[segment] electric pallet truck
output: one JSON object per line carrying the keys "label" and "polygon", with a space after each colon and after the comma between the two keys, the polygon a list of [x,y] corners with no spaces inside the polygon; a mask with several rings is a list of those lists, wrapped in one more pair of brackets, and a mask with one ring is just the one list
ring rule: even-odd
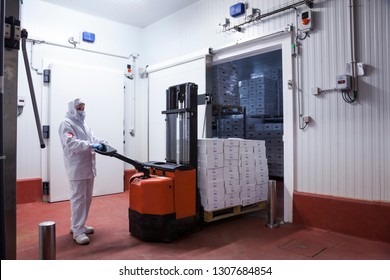
{"label": "electric pallet truck", "polygon": [[199,194],[197,188],[197,85],[192,82],[169,87],[166,92],[167,96],[166,110],[161,113],[166,114],[166,162],[160,162],[154,161],[143,163],[133,160],[117,153],[115,149],[107,145],[103,145],[103,151],[95,151],[102,155],[115,157],[134,166],[138,172],[130,178],[129,203],[129,230],[132,235],[144,241],[158,241],[169,242],[182,235],[200,230],[201,223],[200,204]]}

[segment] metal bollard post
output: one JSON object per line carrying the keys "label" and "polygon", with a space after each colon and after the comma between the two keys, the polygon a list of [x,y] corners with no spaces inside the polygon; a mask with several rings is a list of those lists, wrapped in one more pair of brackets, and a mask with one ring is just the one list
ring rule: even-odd
{"label": "metal bollard post", "polygon": [[46,221],[39,224],[39,259],[42,260],[55,260],[56,258],[56,237],[55,222],[53,221]]}
{"label": "metal bollard post", "polygon": [[277,206],[276,187],[276,181],[274,180],[270,180],[268,184],[268,218],[266,226],[272,228],[278,227],[280,225],[279,224],[276,220],[277,210]]}

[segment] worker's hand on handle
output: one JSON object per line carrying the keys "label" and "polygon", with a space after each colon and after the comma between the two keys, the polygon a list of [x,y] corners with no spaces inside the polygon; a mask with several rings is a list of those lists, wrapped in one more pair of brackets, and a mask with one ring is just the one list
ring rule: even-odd
{"label": "worker's hand on handle", "polygon": [[103,144],[99,143],[93,143],[92,145],[91,143],[91,148],[94,150],[103,151],[104,149],[104,148]]}

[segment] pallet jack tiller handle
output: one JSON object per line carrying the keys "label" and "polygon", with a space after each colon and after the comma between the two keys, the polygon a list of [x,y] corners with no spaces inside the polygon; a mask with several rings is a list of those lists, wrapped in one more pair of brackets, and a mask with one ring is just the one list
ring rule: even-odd
{"label": "pallet jack tiller handle", "polygon": [[145,167],[146,166],[142,163],[137,161],[126,157],[118,153],[117,154],[117,150],[110,146],[106,144],[102,144],[103,148],[104,149],[100,150],[95,149],[94,151],[102,155],[114,157],[119,159],[134,166],[139,172],[143,172],[143,174],[142,178],[149,178],[150,176],[149,168]]}

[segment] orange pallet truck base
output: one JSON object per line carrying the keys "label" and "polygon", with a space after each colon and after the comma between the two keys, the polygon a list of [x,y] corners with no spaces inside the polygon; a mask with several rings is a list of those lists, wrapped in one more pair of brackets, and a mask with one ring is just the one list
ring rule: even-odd
{"label": "orange pallet truck base", "polygon": [[131,179],[129,195],[129,230],[132,235],[142,240],[149,241],[156,241],[169,242],[185,234],[200,230],[201,224],[196,203],[196,169],[187,166],[164,163],[149,163],[151,173],[151,177],[147,178],[143,178],[141,173],[135,174]]}

